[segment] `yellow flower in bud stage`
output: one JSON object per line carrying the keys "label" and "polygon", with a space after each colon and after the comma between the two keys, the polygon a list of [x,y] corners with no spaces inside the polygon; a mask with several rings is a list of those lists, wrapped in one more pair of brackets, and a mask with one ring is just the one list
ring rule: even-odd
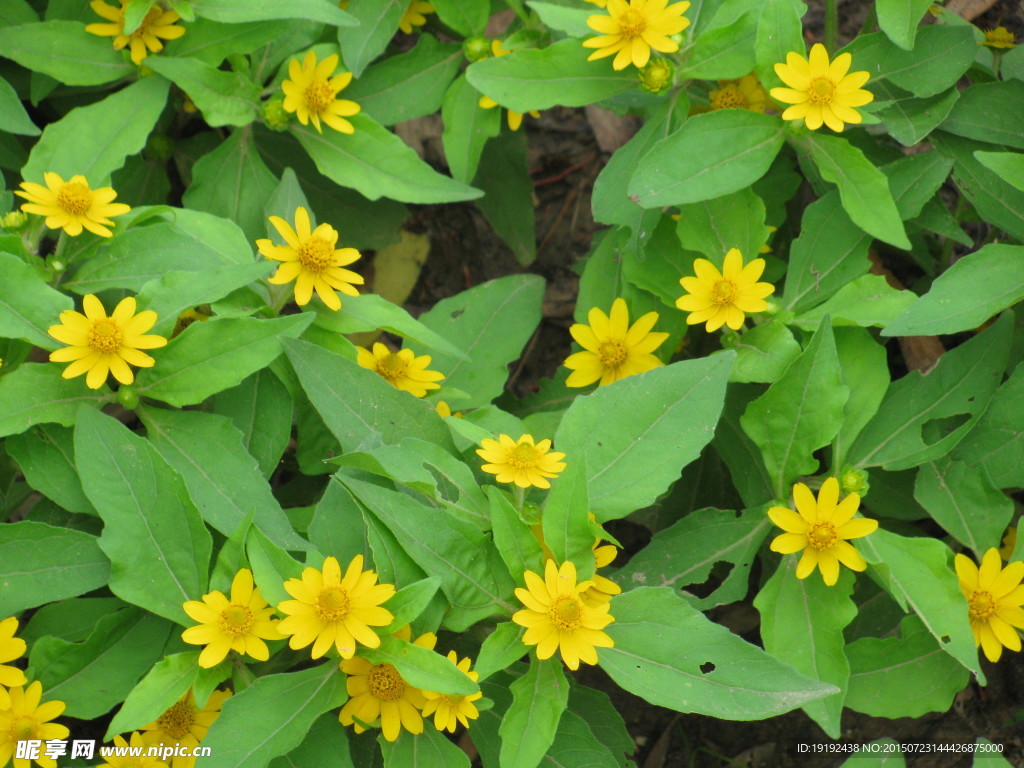
{"label": "yellow flower in bud stage", "polygon": [[614,55],[613,68],[620,71],[630,64],[642,69],[650,61],[651,49],[664,53],[672,53],[679,50],[679,46],[670,36],[680,33],[689,26],[690,20],[682,16],[691,4],[688,0],[669,4],[669,0],[607,0],[606,15],[596,14],[588,18],[588,26],[602,35],[583,41],[584,47],[597,49],[587,59],[592,60]]}
{"label": "yellow flower in bud stage", "polygon": [[[179,745],[190,753],[205,737],[211,724],[220,716],[222,705],[233,693],[229,690],[213,690],[203,708],[197,708],[192,687],[182,697],[155,720],[142,728],[142,737],[146,747],[163,746],[172,747]],[[197,758],[193,756],[174,755],[170,768],[194,768]]]}
{"label": "yellow flower in bud stage", "polygon": [[652,60],[642,68],[637,71],[638,78],[644,90],[653,93],[659,93],[672,83],[674,68],[671,62],[667,59],[658,57]]}
{"label": "yellow flower in bud stage", "polygon": [[82,233],[83,228],[103,237],[111,237],[113,233],[108,227],[115,224],[109,217],[122,215],[130,211],[130,205],[112,202],[118,194],[110,187],[92,190],[84,176],[76,175],[66,182],[56,173],[48,172],[43,174],[46,186],[24,180],[20,185],[21,189],[14,193],[30,202],[20,205],[24,212],[46,216],[46,226],[51,229],[63,229],[68,235],[76,236]]}
{"label": "yellow flower in bud stage", "polygon": [[358,643],[370,648],[379,648],[380,639],[370,626],[387,626],[394,618],[391,612],[379,606],[396,594],[392,584],[377,584],[377,574],[372,570],[363,571],[363,556],[357,554],[350,563],[343,578],[337,558],[327,556],[321,571],[311,567],[305,568],[300,579],[291,578],[283,586],[294,599],[278,604],[278,611],[287,616],[276,625],[279,632],[291,636],[289,645],[294,651],[312,644],[312,659],[321,658],[333,645],[344,659],[352,659]]}
{"label": "yellow flower in bud stage", "polygon": [[570,327],[570,333],[584,350],[573,354],[565,360],[564,365],[573,371],[565,382],[568,387],[583,387],[599,381],[599,385],[608,385],[625,378],[664,365],[653,353],[668,337],[668,333],[651,331],[659,317],[657,312],[645,313],[630,327],[627,305],[622,298],[615,298],[609,316],[596,307],[588,312],[589,325],[575,324]]}
{"label": "yellow flower in bud stage", "polygon": [[[26,645],[25,641],[14,636],[18,628],[18,619],[13,616],[0,621],[0,686],[13,687],[27,685],[27,679],[23,671],[18,668],[5,663],[19,659],[26,652]],[[0,701],[0,710],[5,708]]]}
{"label": "yellow flower in bud stage", "polygon": [[140,65],[149,52],[157,53],[163,50],[161,39],[170,40],[179,38],[185,34],[185,28],[175,25],[181,18],[175,11],[164,10],[159,4],[150,8],[137,29],[128,35],[124,34],[124,17],[129,0],[121,0],[119,9],[100,0],[91,0],[90,7],[99,15],[111,23],[94,23],[86,26],[86,32],[100,36],[114,37],[113,49],[120,50],[128,46],[133,64]]}
{"label": "yellow flower in bud stage", "polygon": [[[455,694],[445,694],[429,691],[422,691],[426,701],[422,709],[423,716],[434,715],[434,724],[438,731],[448,731],[454,733],[458,723],[468,728],[470,719],[477,719],[480,713],[473,702],[483,697],[482,690],[472,694],[459,695]],[[475,682],[479,680],[479,674],[471,669],[471,661],[469,657],[459,660],[455,651],[450,651],[447,657],[457,668]]]}
{"label": "yellow flower in bud stage", "polygon": [[[0,711],[0,766],[6,766],[13,757],[14,768],[28,768],[32,764],[29,760],[15,757],[18,741],[38,740],[43,742],[56,739],[67,739],[70,732],[67,727],[50,721],[62,714],[66,706],[64,702],[57,700],[40,703],[42,698],[42,684],[36,680],[26,687],[20,685],[12,687],[7,693],[9,697],[9,706]],[[42,753],[34,761],[44,768],[56,768],[56,761]]]}
{"label": "yellow flower in bud stage", "polygon": [[152,367],[155,362],[153,358],[139,350],[166,346],[168,340],[158,335],[145,335],[157,321],[157,314],[149,309],[136,314],[136,301],[132,296],[122,299],[108,318],[101,302],[95,295],[89,294],[83,298],[84,315],[71,309],[60,313],[60,325],[51,326],[47,331],[50,336],[69,346],[50,353],[50,361],[71,363],[62,373],[62,378],[71,378],[87,373],[86,383],[89,388],[97,389],[103,385],[110,372],[120,384],[131,385],[134,381],[134,374],[129,366]]}
{"label": "yellow flower in bud stage", "polygon": [[[507,120],[509,128],[514,131],[519,129],[522,123],[524,114],[509,109],[507,112]],[[500,40],[494,38],[491,42],[492,55],[496,58],[510,54],[512,51],[505,49]],[[490,109],[499,106],[497,102],[486,96],[482,96],[478,103],[479,107],[486,109]],[[540,118],[540,113],[536,110],[529,110],[527,114],[534,118]]]}
{"label": "yellow flower in bud stage", "polygon": [[1018,537],[1017,527],[1010,526],[1007,530],[1001,544],[999,552],[1003,560],[1009,561],[1013,554],[1016,548]]}
{"label": "yellow flower in bud stage", "polygon": [[336,248],[339,232],[327,224],[320,224],[313,231],[308,213],[301,205],[295,211],[295,230],[284,220],[276,216],[269,217],[269,221],[286,242],[285,246],[278,246],[268,239],[260,239],[256,241],[259,252],[268,259],[284,262],[269,279],[270,284],[285,284],[295,280],[294,296],[297,304],[303,306],[311,300],[314,289],[327,308],[337,311],[342,307],[337,291],[350,296],[359,296],[358,291],[352,286],[364,284],[364,277],[344,267],[359,259],[362,255],[354,248]]}
{"label": "yellow flower in bud stage", "polygon": [[333,74],[339,63],[339,56],[333,53],[318,64],[315,52],[308,51],[301,65],[297,59],[292,59],[289,64],[289,78],[282,82],[282,88],[285,95],[283,106],[287,112],[295,112],[302,125],[307,125],[311,120],[318,133],[322,133],[321,121],[337,131],[348,134],[354,133],[354,127],[346,118],[358,114],[362,109],[357,103],[349,100],[337,99],[337,94],[349,84],[353,77],[352,73]]}
{"label": "yellow flower in bud stage", "polygon": [[709,106],[711,111],[734,108],[743,109],[760,113],[764,113],[768,103],[768,95],[755,74],[751,73],[739,79],[717,81],[719,87],[709,92]]}
{"label": "yellow flower in bud stage", "polygon": [[706,331],[711,332],[726,324],[731,330],[737,330],[743,325],[745,314],[765,311],[768,307],[764,299],[775,291],[770,283],[757,282],[764,270],[766,263],[764,259],[756,258],[744,267],[742,256],[738,249],[733,248],[726,254],[721,273],[711,261],[701,258],[695,259],[693,265],[696,277],[683,277],[679,282],[687,293],[676,301],[677,308],[690,313],[687,318],[687,324],[691,325],[706,322]]}
{"label": "yellow flower in bud stage", "polygon": [[796,576],[801,579],[808,577],[816,568],[820,569],[825,585],[832,586],[838,581],[840,563],[855,571],[865,571],[867,562],[847,540],[868,535],[878,528],[877,520],[855,517],[861,497],[854,492],[839,502],[839,484],[836,478],[830,477],[823,483],[816,499],[809,488],[803,482],[793,485],[793,497],[798,511],[781,507],[771,507],[767,513],[773,523],[785,531],[771,542],[770,549],[781,554],[788,554],[804,551],[796,570]]}
{"label": "yellow flower in bud stage", "polygon": [[399,390],[407,391],[417,397],[424,397],[428,391],[441,388],[437,382],[444,379],[444,374],[426,369],[432,358],[428,355],[416,356],[414,352],[408,348],[393,352],[381,342],[375,342],[371,351],[357,345],[357,362],[362,367],[375,372]]}
{"label": "yellow flower in bud stage", "polygon": [[110,755],[103,757],[107,761],[98,767],[101,768],[167,768],[167,764],[155,756],[148,756],[143,737],[140,733],[132,731],[127,742],[120,734],[114,737],[114,748],[134,748],[138,751],[138,755],[131,755],[126,751],[122,756]]}
{"label": "yellow flower in bud stage", "polygon": [[1007,49],[1016,47],[1015,35],[1002,26],[993,29],[984,31],[984,41],[977,44],[994,49]]}
{"label": "yellow flower in bud stage", "polygon": [[983,557],[980,568],[969,558],[962,554],[956,554],[954,562],[961,590],[968,603],[970,623],[976,644],[981,647],[987,659],[993,663],[999,660],[1004,646],[1019,653],[1022,646],[1018,629],[1024,629],[1024,572],[1024,562],[1015,561],[1002,568],[999,552],[994,548],[990,548]]}
{"label": "yellow flower in bud stage", "polygon": [[822,44],[814,44],[807,59],[794,52],[787,53],[787,62],[774,64],[774,70],[788,88],[771,88],[770,96],[790,106],[781,114],[784,120],[804,120],[807,129],[816,130],[824,124],[836,132],[842,132],[845,123],[860,124],[863,117],[853,108],[869,104],[874,98],[872,92],[860,88],[871,78],[868,71],[849,72],[853,57],[848,53],[839,54],[830,64],[828,53]]}
{"label": "yellow flower in bud stage", "polygon": [[509,435],[501,434],[498,441],[484,438],[481,442],[482,447],[475,452],[488,463],[481,466],[482,470],[495,475],[498,482],[512,483],[521,488],[528,488],[532,486],[544,489],[550,488],[550,484],[546,478],[555,478],[566,466],[561,460],[566,454],[559,452],[549,452],[551,440],[545,439],[535,445],[532,435],[524,434],[515,442]]}
{"label": "yellow flower in bud stage", "polygon": [[433,5],[425,0],[411,0],[399,22],[399,29],[404,33],[409,34],[413,32],[413,28],[425,25],[427,20],[424,14],[434,13],[435,9]]}
{"label": "yellow flower in bud stage", "polygon": [[24,226],[28,219],[26,213],[19,211],[10,211],[0,219],[0,225],[7,229],[17,230]]}
{"label": "yellow flower in bud stage", "polygon": [[593,585],[592,581],[577,582],[575,565],[569,560],[559,567],[550,559],[545,562],[545,578],[531,571],[525,571],[524,578],[527,588],[516,588],[515,595],[526,607],[512,615],[512,621],[528,629],[523,638],[524,645],[537,645],[537,658],[543,660],[549,658],[558,650],[564,662],[573,670],[578,669],[580,661],[589,664],[597,664],[596,647],[614,647],[614,641],[602,630],[615,620],[609,612],[609,602],[591,606],[581,595]]}

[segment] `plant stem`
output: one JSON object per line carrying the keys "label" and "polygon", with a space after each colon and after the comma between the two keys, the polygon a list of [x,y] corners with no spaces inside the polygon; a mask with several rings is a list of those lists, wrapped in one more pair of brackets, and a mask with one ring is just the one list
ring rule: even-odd
{"label": "plant stem", "polygon": [[830,56],[834,56],[836,49],[838,37],[838,23],[837,0],[825,0],[824,42],[824,44]]}
{"label": "plant stem", "polygon": [[514,489],[514,502],[517,510],[521,513],[523,512],[526,493],[526,489],[517,485]]}

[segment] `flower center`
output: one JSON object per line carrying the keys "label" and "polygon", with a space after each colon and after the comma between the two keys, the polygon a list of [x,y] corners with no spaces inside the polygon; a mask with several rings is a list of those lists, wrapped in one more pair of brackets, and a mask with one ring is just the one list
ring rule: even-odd
{"label": "flower center", "polygon": [[616,368],[624,362],[628,354],[627,350],[624,344],[618,341],[606,341],[601,344],[599,348],[598,354],[601,364],[607,368]]}
{"label": "flower center", "polygon": [[299,260],[303,267],[312,272],[318,273],[322,272],[331,266],[333,262],[333,247],[330,242],[320,237],[310,237],[302,243],[298,252]]}
{"label": "flower center", "polygon": [[317,599],[317,609],[322,620],[329,622],[333,622],[341,620],[349,614],[351,602],[347,591],[340,586],[329,586],[322,589]]}
{"label": "flower center", "polygon": [[[148,12],[138,27],[129,37],[137,39],[149,34],[149,28],[162,14],[162,10],[157,7],[153,7]],[[122,17],[122,34],[123,32],[123,15]]]}
{"label": "flower center", "polygon": [[81,216],[88,212],[92,204],[92,193],[87,184],[78,181],[65,183],[57,194],[57,201],[59,206],[69,214]]}
{"label": "flower center", "polygon": [[816,550],[826,550],[831,548],[835,543],[838,537],[836,528],[831,522],[818,522],[813,524],[808,532],[808,546]]}
{"label": "flower center", "polygon": [[532,467],[536,465],[537,455],[537,451],[534,445],[525,442],[517,445],[509,454],[508,462],[517,469],[524,469]]}
{"label": "flower center", "polygon": [[575,597],[561,596],[554,602],[549,612],[549,617],[556,628],[565,631],[571,631],[579,627],[582,617],[582,605]]}
{"label": "flower center", "polygon": [[168,735],[179,741],[189,734],[194,721],[194,708],[186,701],[179,701],[162,714],[157,722],[158,728]]}
{"label": "flower center", "polygon": [[102,353],[115,353],[120,349],[123,343],[124,335],[118,323],[112,317],[93,322],[88,343],[91,348]]}
{"label": "flower center", "polygon": [[808,89],[808,94],[810,102],[814,104],[829,104],[833,99],[836,88],[836,84],[831,78],[825,77],[818,77],[811,80]]}
{"label": "flower center", "polygon": [[21,716],[13,719],[11,733],[17,738],[14,740],[28,740],[35,736],[38,723],[33,717],[27,716]]}
{"label": "flower center", "polygon": [[634,8],[628,8],[619,16],[618,21],[621,35],[628,39],[640,37],[645,30],[647,25],[647,19],[645,14],[641,11]]}
{"label": "flower center", "polygon": [[383,701],[394,701],[401,698],[405,690],[405,682],[395,668],[389,664],[380,664],[373,667],[367,677],[367,684],[369,692],[375,697]]}
{"label": "flower center", "polygon": [[244,635],[252,628],[254,622],[254,618],[250,609],[246,606],[232,603],[223,610],[220,615],[220,626],[223,632],[236,637]]}
{"label": "flower center", "polygon": [[378,370],[382,376],[392,383],[406,374],[408,366],[398,353],[392,352],[378,362]]}
{"label": "flower center", "polygon": [[314,80],[307,85],[304,92],[306,102],[310,110],[317,113],[322,113],[329,107],[334,100],[335,96],[335,92],[325,80]]}
{"label": "flower center", "polygon": [[712,101],[711,107],[714,111],[725,109],[735,108],[746,109],[749,105],[746,98],[735,84],[730,84],[720,88]]}
{"label": "flower center", "polygon": [[719,305],[726,305],[734,303],[738,292],[736,284],[729,280],[722,279],[716,282],[712,288],[711,293],[711,299],[714,304]]}
{"label": "flower center", "polygon": [[969,605],[969,615],[972,620],[985,620],[995,613],[996,609],[996,602],[991,593],[987,591],[978,590],[972,593],[968,601]]}

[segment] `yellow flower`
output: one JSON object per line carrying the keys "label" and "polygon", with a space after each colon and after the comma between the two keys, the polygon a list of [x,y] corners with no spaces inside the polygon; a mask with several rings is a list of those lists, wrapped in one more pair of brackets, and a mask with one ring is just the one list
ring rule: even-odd
{"label": "yellow flower", "polygon": [[533,571],[525,571],[524,579],[528,589],[515,588],[516,597],[527,607],[513,614],[512,621],[527,628],[522,641],[527,645],[537,645],[537,657],[542,660],[550,658],[558,649],[564,662],[573,670],[578,669],[580,661],[589,664],[597,664],[596,647],[614,647],[613,640],[602,630],[615,619],[609,612],[609,602],[590,606],[581,595],[593,585],[592,581],[577,582],[577,573],[573,563],[569,560],[558,567],[550,558],[545,564],[545,575],[543,579]]}
{"label": "yellow flower", "polygon": [[563,364],[573,372],[566,380],[567,387],[583,387],[599,381],[599,385],[608,385],[632,375],[664,365],[653,353],[668,337],[668,333],[650,331],[660,317],[657,312],[646,313],[630,326],[626,302],[621,298],[615,298],[609,316],[597,308],[591,308],[588,314],[589,325],[575,324],[570,327],[570,334],[585,350],[570,355]]}
{"label": "yellow flower", "polygon": [[362,108],[354,101],[337,99],[337,94],[349,84],[353,77],[352,72],[332,76],[339,63],[339,56],[333,53],[318,64],[315,52],[308,51],[301,66],[296,58],[289,62],[289,79],[282,81],[282,88],[285,95],[283,106],[286,111],[296,113],[301,124],[306,126],[311,119],[316,130],[322,134],[321,120],[335,130],[348,134],[354,133],[354,126],[345,118],[358,114]]}
{"label": "yellow flower", "polygon": [[587,59],[593,60],[616,54],[613,64],[614,70],[622,70],[631,63],[638,68],[644,67],[649,61],[652,49],[665,53],[671,53],[679,50],[678,44],[669,37],[685,30],[691,22],[682,15],[692,5],[688,0],[668,5],[668,0],[607,0],[607,15],[594,14],[588,18],[588,26],[602,35],[582,41],[585,47],[597,49]]}
{"label": "yellow flower", "polygon": [[768,95],[755,74],[751,73],[739,79],[718,81],[719,88],[709,92],[709,104],[711,111],[734,108],[745,109],[763,114],[768,104]]}
{"label": "yellow flower", "polygon": [[336,291],[352,296],[359,296],[358,291],[352,286],[364,284],[364,278],[355,272],[342,268],[360,259],[361,253],[354,248],[336,248],[339,233],[329,224],[320,224],[313,231],[307,210],[301,206],[295,210],[295,230],[285,221],[276,215],[268,218],[287,244],[279,247],[266,238],[256,241],[259,252],[269,259],[283,262],[269,279],[271,284],[285,284],[295,280],[294,296],[297,304],[303,306],[310,301],[314,289],[326,306],[336,311],[342,307]]}
{"label": "yellow flower", "polygon": [[771,88],[771,97],[790,105],[782,114],[784,120],[804,120],[807,128],[813,130],[820,128],[823,123],[836,132],[844,131],[844,123],[858,124],[862,122],[862,115],[852,108],[869,104],[874,98],[872,92],[860,88],[869,80],[870,73],[866,71],[847,73],[853,60],[850,53],[842,53],[830,65],[828,53],[822,44],[814,44],[807,59],[794,52],[787,53],[787,62],[774,64],[775,71],[788,88]]}
{"label": "yellow flower", "polygon": [[[509,128],[514,131],[519,129],[522,123],[524,114],[509,109],[507,112],[507,120]],[[497,58],[513,53],[512,51],[505,49],[500,40],[496,39],[491,41],[492,55]],[[498,106],[497,102],[487,96],[482,96],[478,103],[479,107],[486,109],[490,109]],[[529,110],[527,114],[534,118],[540,118],[540,113],[536,110]]]}
{"label": "yellow flower", "polygon": [[413,32],[413,27],[417,27],[425,25],[427,20],[424,14],[434,13],[435,9],[433,5],[425,0],[411,0],[399,22],[399,29],[404,33],[409,34]]}
{"label": "yellow flower", "polygon": [[[425,716],[434,715],[434,724],[438,731],[447,731],[454,733],[458,722],[468,728],[468,719],[478,719],[479,712],[473,702],[483,697],[482,691],[467,695],[445,694],[429,691],[422,691],[426,701],[421,713]],[[478,672],[470,670],[471,662],[469,657],[459,660],[455,651],[449,651],[447,658],[476,683],[479,678]]]}
{"label": "yellow flower", "polygon": [[550,488],[550,483],[544,478],[555,478],[566,466],[561,460],[566,454],[559,452],[549,452],[551,440],[545,439],[535,445],[532,435],[524,434],[516,442],[508,435],[500,434],[498,441],[484,438],[481,442],[482,448],[475,450],[477,454],[487,462],[481,467],[483,471],[496,475],[497,482],[511,482],[522,489],[533,486],[544,489]]}
{"label": "yellow flower", "polygon": [[[65,739],[69,736],[69,728],[50,721],[61,715],[66,706],[64,702],[57,700],[41,703],[42,685],[37,680],[25,688],[19,685],[9,689],[9,707],[0,711],[0,766],[6,766],[15,754],[18,741]],[[45,768],[56,768],[56,761],[42,753],[34,761]],[[13,758],[13,768],[29,768],[31,760]]]}
{"label": "yellow flower", "polygon": [[90,4],[93,11],[112,23],[94,23],[86,26],[86,32],[100,36],[110,36],[115,38],[113,44],[114,50],[120,50],[130,45],[131,60],[138,66],[147,55],[147,51],[155,53],[164,49],[160,39],[171,40],[179,38],[185,34],[185,29],[175,24],[181,18],[177,12],[164,10],[159,4],[149,9],[138,28],[129,35],[124,34],[124,16],[129,0],[121,0],[120,10],[100,0],[93,0]]}
{"label": "yellow flower", "polygon": [[14,193],[30,202],[21,205],[21,209],[26,212],[46,216],[46,226],[51,229],[63,229],[68,235],[76,236],[82,233],[83,228],[103,237],[111,237],[113,233],[108,227],[115,223],[107,217],[123,215],[131,210],[129,205],[112,202],[117,196],[115,191],[109,187],[92,190],[84,176],[76,175],[66,182],[56,173],[48,172],[43,174],[47,186],[25,181],[20,184],[23,191],[17,189]]}
{"label": "yellow flower", "polygon": [[[367,725],[374,725],[379,718],[385,740],[393,741],[397,739],[403,726],[409,733],[418,734],[423,732],[423,724],[420,710],[426,702],[425,696],[420,689],[408,684],[393,665],[386,663],[375,665],[360,656],[343,660],[340,664],[341,669],[347,674],[346,685],[350,698],[339,712],[339,722],[344,725],[352,725],[357,733],[361,733],[366,729],[355,718]],[[433,650],[437,639],[433,633],[426,633],[415,640],[415,645]],[[407,642],[411,636],[410,628],[406,626],[395,632],[395,636]]]}
{"label": "yellow flower", "polygon": [[[617,555],[617,548],[613,545],[601,545],[602,538],[595,538],[592,548],[595,564],[595,573],[591,578],[592,586],[580,595],[586,604],[597,607],[601,604],[607,604],[613,596],[621,593],[621,588],[611,580],[596,573],[598,569],[611,564]],[[544,559],[554,559],[554,554],[547,545],[543,536],[543,525],[539,523],[530,527],[541,548]],[[588,514],[591,521],[597,520],[593,512]]]}
{"label": "yellow flower", "polygon": [[1008,49],[1016,46],[1015,39],[1015,35],[1002,26],[999,26],[992,30],[988,30],[984,32],[984,41],[977,44],[994,49]]}
{"label": "yellow flower", "polygon": [[762,312],[767,308],[766,297],[774,292],[774,285],[757,281],[765,267],[765,260],[757,257],[744,267],[742,256],[738,249],[732,248],[725,256],[722,273],[710,261],[702,258],[694,259],[695,277],[684,277],[679,282],[687,293],[676,301],[677,308],[690,313],[687,318],[687,324],[691,325],[706,322],[706,331],[711,332],[726,324],[730,329],[737,330],[743,325],[746,313]]}
{"label": "yellow flower", "polygon": [[[142,739],[147,747],[162,745],[170,747],[178,745],[191,752],[205,737],[210,726],[219,716],[224,701],[232,695],[231,691],[215,690],[211,693],[205,706],[201,709],[196,706],[192,688],[153,722],[143,727]],[[174,755],[171,768],[194,768],[197,758]]]}
{"label": "yellow flower", "polygon": [[182,631],[182,638],[187,643],[206,646],[199,657],[199,666],[206,668],[217,666],[232,650],[260,661],[269,659],[269,650],[264,640],[280,640],[285,638],[276,629],[276,622],[271,619],[273,610],[254,586],[251,570],[242,568],[232,581],[230,602],[222,592],[216,590],[203,596],[202,601],[186,601],[183,606],[186,613],[201,624]]}
{"label": "yellow flower", "polygon": [[[1012,526],[1007,529],[1007,530],[1001,543],[1002,545],[999,550],[1000,555],[1004,560],[1009,561],[1015,551],[1018,537],[1017,528]],[[0,623],[1,628],[3,623]],[[1,655],[0,660],[3,660]],[[0,679],[1,684],[3,679]]]}
{"label": "yellow flower", "polygon": [[[26,647],[25,641],[14,636],[18,628],[18,619],[13,616],[0,621],[0,686],[12,687],[27,685],[27,679],[21,669],[5,663],[19,659],[25,653]],[[0,711],[5,707],[0,706]]]}
{"label": "yellow flower", "polygon": [[867,563],[847,540],[867,536],[879,527],[876,519],[854,518],[859,506],[860,496],[853,492],[839,503],[839,484],[837,478],[829,477],[822,485],[816,500],[810,489],[803,482],[793,485],[793,496],[798,512],[788,508],[772,507],[767,512],[773,523],[785,531],[771,542],[770,549],[781,554],[791,554],[802,550],[803,554],[797,566],[796,576],[803,580],[819,567],[825,584],[832,587],[838,580],[840,563],[855,571],[864,571]]}
{"label": "yellow flower", "polygon": [[132,731],[129,742],[119,735],[114,737],[114,748],[134,748],[139,751],[138,755],[125,755],[121,756],[113,755],[104,756],[105,761],[100,768],[107,766],[111,768],[166,768],[166,763],[160,760],[158,756],[146,756],[145,742],[140,733]]}
{"label": "yellow flower", "polygon": [[373,351],[357,346],[357,361],[360,366],[377,373],[396,388],[410,393],[417,397],[424,397],[428,390],[440,389],[440,385],[435,383],[444,379],[444,374],[426,369],[432,358],[428,355],[416,356],[413,351],[407,348],[392,353],[383,343],[377,342],[373,344]]}
{"label": "yellow flower", "polygon": [[456,418],[463,418],[464,414],[460,411],[452,412],[448,403],[442,400],[437,402],[435,405],[435,409],[439,416],[446,418],[454,416]]}
{"label": "yellow flower", "polygon": [[345,660],[354,657],[357,642],[369,648],[378,648],[381,639],[369,626],[387,626],[393,619],[393,614],[379,606],[394,595],[395,587],[390,584],[377,584],[377,573],[371,570],[363,571],[363,555],[355,555],[342,578],[339,561],[332,556],[326,558],[321,571],[311,567],[305,568],[300,579],[291,578],[283,586],[296,599],[284,601],[278,605],[278,611],[288,616],[276,625],[279,632],[291,636],[289,646],[296,650],[313,644],[311,655],[315,659],[324,655],[333,645]]}
{"label": "yellow flower", "polygon": [[1000,658],[1004,646],[1013,651],[1021,651],[1021,639],[1016,629],[1024,629],[1024,587],[1021,583],[1024,578],[1024,562],[1016,561],[1002,568],[999,553],[995,548],[990,548],[983,557],[980,569],[965,555],[957,554],[954,561],[962,592],[968,601],[970,622],[976,645],[980,645],[988,661],[997,662]]}
{"label": "yellow flower", "polygon": [[186,310],[179,315],[171,334],[172,338],[177,336],[193,323],[198,322],[206,322],[211,316],[209,305],[202,305],[201,307],[197,307]]}
{"label": "yellow flower", "polygon": [[97,389],[103,385],[110,372],[120,384],[131,385],[134,381],[134,375],[129,365],[140,367],[153,367],[155,359],[139,350],[160,348],[166,345],[168,340],[158,335],[145,335],[156,322],[158,316],[154,311],[146,310],[136,314],[136,300],[132,297],[122,298],[108,319],[101,301],[91,293],[83,298],[84,315],[74,310],[63,311],[60,315],[61,324],[48,328],[48,334],[69,347],[50,352],[50,362],[72,362],[62,373],[63,378],[72,378],[87,372],[86,384],[89,388]]}

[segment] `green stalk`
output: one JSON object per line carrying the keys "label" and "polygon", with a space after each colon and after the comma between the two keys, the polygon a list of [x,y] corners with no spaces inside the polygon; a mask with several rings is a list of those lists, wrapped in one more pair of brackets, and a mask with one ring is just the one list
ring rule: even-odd
{"label": "green stalk", "polygon": [[836,50],[838,38],[838,23],[837,0],[825,0],[824,42],[824,44],[830,56],[834,56]]}

